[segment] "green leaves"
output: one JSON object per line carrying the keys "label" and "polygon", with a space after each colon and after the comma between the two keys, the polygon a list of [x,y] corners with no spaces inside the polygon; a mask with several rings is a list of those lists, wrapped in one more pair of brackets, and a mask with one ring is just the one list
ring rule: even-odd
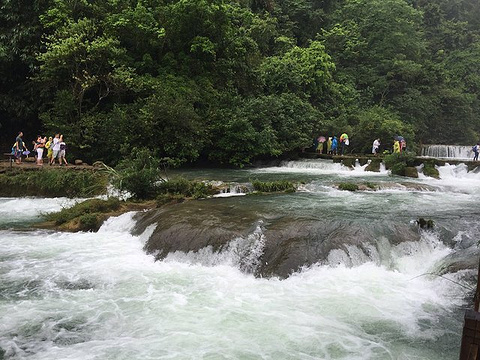
{"label": "green leaves", "polygon": [[320,95],[323,89],[332,78],[331,72],[336,68],[330,57],[326,52],[323,44],[317,41],[313,41],[307,48],[294,47],[283,55],[267,58],[262,65],[261,71],[266,85],[267,91],[273,93],[279,93],[289,91],[311,95]]}
{"label": "green leaves", "polygon": [[3,135],[10,137],[21,128],[28,134],[41,130],[64,133],[69,143],[69,153],[88,161],[99,160],[116,163],[140,143],[159,157],[167,157],[178,163],[192,162],[202,158],[243,166],[261,157],[276,156],[305,147],[317,134],[348,132],[356,149],[368,151],[374,137],[389,138],[395,131],[409,137],[409,141],[464,143],[478,138],[480,130],[476,116],[480,111],[478,92],[480,88],[479,36],[480,6],[475,0],[334,0],[324,1],[302,0],[158,0],[38,1],[10,0],[3,4],[0,16],[0,67],[1,73],[0,114]]}
{"label": "green leaves", "polygon": [[314,129],[319,126],[320,115],[309,103],[290,93],[286,93],[279,96],[271,95],[248,99],[233,110],[224,110],[220,116],[223,120],[214,119],[216,126],[214,130],[215,140],[210,155],[211,159],[237,166],[243,166],[249,164],[254,158],[264,156],[278,156],[286,152],[297,150],[310,144]]}

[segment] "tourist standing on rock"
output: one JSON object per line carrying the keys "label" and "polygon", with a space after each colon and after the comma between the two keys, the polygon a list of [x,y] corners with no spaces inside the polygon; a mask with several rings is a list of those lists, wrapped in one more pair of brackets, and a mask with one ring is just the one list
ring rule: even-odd
{"label": "tourist standing on rock", "polygon": [[399,140],[394,140],[393,148],[393,152],[396,153],[400,153],[400,144]]}
{"label": "tourist standing on rock", "polygon": [[325,140],[326,140],[324,136],[320,136],[317,138],[317,142],[318,144],[316,149],[317,153],[318,153],[322,154],[323,152],[324,144]]}
{"label": "tourist standing on rock", "polygon": [[39,134],[37,137],[37,142],[36,140],[35,146],[37,153],[36,160],[36,164],[39,166],[43,166],[43,152],[45,147],[46,139],[47,138],[42,138]]}
{"label": "tourist standing on rock", "polygon": [[326,152],[327,154],[331,154],[332,146],[332,137],[328,137],[327,142],[327,147]]}
{"label": "tourist standing on rock", "polygon": [[480,142],[476,144],[472,149],[474,153],[474,156],[473,161],[478,161],[479,154],[480,150]]}
{"label": "tourist standing on rock", "polygon": [[372,153],[376,156],[378,155],[379,151],[380,143],[380,139],[378,138],[379,139],[375,139],[372,146]]}
{"label": "tourist standing on rock", "polygon": [[63,138],[63,135],[60,135],[59,142],[59,148],[60,148],[58,156],[60,165],[61,167],[64,163],[66,167],[68,164],[66,158],[66,145]]}
{"label": "tourist standing on rock", "polygon": [[49,163],[50,163],[52,155],[53,155],[53,148],[52,150],[53,144],[53,138],[51,137],[49,137],[47,143],[46,141],[45,147],[47,150],[47,158]]}
{"label": "tourist standing on rock", "polygon": [[331,151],[333,155],[337,155],[338,144],[338,140],[337,140],[336,136],[333,136]]}
{"label": "tourist standing on rock", "polygon": [[25,146],[22,137],[23,137],[23,133],[24,132],[20,131],[17,136],[15,142],[14,148],[15,154],[15,160],[17,164],[20,164],[22,160],[22,154],[24,150]]}
{"label": "tourist standing on rock", "polygon": [[52,152],[52,156],[50,160],[50,165],[54,165],[55,164],[55,160],[58,156],[60,149],[60,134],[56,134],[53,140]]}
{"label": "tourist standing on rock", "polygon": [[341,155],[344,155],[345,151],[345,147],[349,145],[349,139],[347,134],[345,133],[344,133],[340,136],[341,150]]}

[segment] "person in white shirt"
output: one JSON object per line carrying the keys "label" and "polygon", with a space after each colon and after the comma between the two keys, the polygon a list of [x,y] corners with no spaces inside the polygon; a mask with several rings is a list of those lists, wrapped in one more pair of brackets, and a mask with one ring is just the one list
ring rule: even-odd
{"label": "person in white shirt", "polygon": [[63,138],[63,135],[60,135],[59,143],[59,147],[60,149],[58,155],[59,163],[61,166],[63,165],[67,166],[68,164],[66,158],[66,145]]}
{"label": "person in white shirt", "polygon": [[56,164],[55,163],[55,159],[57,158],[60,151],[60,134],[56,134],[53,140],[53,144],[52,148],[53,152],[52,156],[50,160],[50,165]]}
{"label": "person in white shirt", "polygon": [[376,156],[378,155],[380,144],[380,139],[375,139],[372,146],[372,153]]}

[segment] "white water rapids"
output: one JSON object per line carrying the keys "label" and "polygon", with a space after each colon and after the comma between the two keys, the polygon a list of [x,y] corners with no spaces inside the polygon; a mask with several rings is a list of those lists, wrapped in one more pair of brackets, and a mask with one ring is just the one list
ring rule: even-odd
{"label": "white water rapids", "polygon": [[[0,343],[5,359],[319,359],[427,359],[436,360],[457,358],[458,350],[467,290],[453,281],[461,281],[467,270],[448,274],[444,277],[428,276],[438,261],[454,250],[440,241],[437,233],[424,233],[420,242],[392,245],[392,264],[388,267],[368,262],[352,266],[313,266],[282,280],[257,278],[240,270],[246,261],[254,266],[260,255],[263,239],[260,227],[248,239],[251,245],[248,260],[238,258],[238,251],[246,246],[234,238],[228,251],[215,255],[208,251],[195,254],[173,254],[158,262],[143,252],[143,245],[154,228],[149,228],[140,236],[132,236],[129,231],[135,224],[132,213],[108,220],[98,233],[65,233],[25,229],[9,229],[20,223],[29,223],[40,214],[68,204],[66,199],[4,199],[0,201],[3,228],[0,232]],[[431,198],[433,208],[444,206],[450,212],[469,211],[465,207],[479,196],[474,194],[480,189],[479,174],[464,173],[451,167],[441,169],[442,180],[418,180],[438,187],[446,193],[427,192],[422,200],[417,200],[418,191],[404,190],[392,194],[387,191],[374,194],[348,194],[353,203],[362,204],[368,195],[384,199],[387,207],[392,199],[407,199],[416,206]],[[301,196],[332,197],[340,202],[345,192],[324,190],[325,184],[311,182],[313,195],[304,192]],[[343,256],[332,253],[332,264]]]}

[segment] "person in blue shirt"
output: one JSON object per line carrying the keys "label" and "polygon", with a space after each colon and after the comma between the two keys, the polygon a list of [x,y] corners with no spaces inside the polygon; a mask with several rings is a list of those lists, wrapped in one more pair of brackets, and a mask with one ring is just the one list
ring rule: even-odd
{"label": "person in blue shirt", "polygon": [[333,155],[336,155],[337,153],[338,144],[338,140],[337,140],[336,136],[333,136],[332,144],[331,149]]}

